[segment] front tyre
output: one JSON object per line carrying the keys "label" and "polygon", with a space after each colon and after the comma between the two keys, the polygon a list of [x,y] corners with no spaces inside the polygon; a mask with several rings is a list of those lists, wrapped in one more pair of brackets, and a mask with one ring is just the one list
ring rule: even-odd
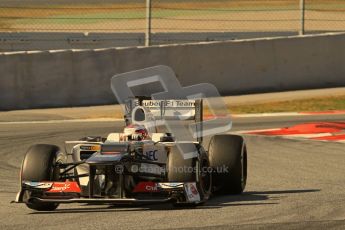
{"label": "front tyre", "polygon": [[177,146],[173,146],[170,150],[168,156],[167,168],[168,172],[168,182],[177,182],[181,183],[185,182],[195,182],[200,196],[200,203],[191,204],[182,203],[175,203],[174,205],[179,207],[184,206],[193,206],[204,203],[207,199],[208,200],[211,193],[212,185],[212,179],[211,172],[207,169],[209,169],[209,162],[208,157],[206,152],[201,145],[187,144],[182,144],[185,151],[189,149],[192,153],[196,148],[198,152],[198,156],[193,158],[185,159],[184,158]]}
{"label": "front tyre", "polygon": [[212,137],[210,142],[208,152],[209,156],[210,164],[214,171],[212,176],[214,188],[215,192],[218,192],[224,194],[241,194],[244,190],[246,185],[247,177],[247,150],[245,142],[242,136],[234,135],[216,135]]}
{"label": "front tyre", "polygon": [[[21,184],[25,181],[39,182],[42,181],[59,181],[60,173],[60,169],[56,165],[57,162],[63,163],[66,159],[65,154],[63,154],[59,148],[54,145],[38,144],[30,147],[25,156],[22,164],[21,171]],[[55,203],[35,203],[27,202],[26,205],[31,209],[39,211],[51,211],[55,210],[59,205]],[[26,200],[30,198],[31,194],[26,191],[23,196],[27,196]]]}

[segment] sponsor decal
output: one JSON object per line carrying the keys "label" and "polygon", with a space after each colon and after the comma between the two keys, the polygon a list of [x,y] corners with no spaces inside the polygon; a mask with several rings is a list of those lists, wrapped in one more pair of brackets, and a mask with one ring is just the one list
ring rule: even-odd
{"label": "sponsor decal", "polygon": [[161,107],[162,105],[166,107],[194,107],[195,105],[195,100],[143,100],[143,102],[142,103],[144,107]]}
{"label": "sponsor decal", "polygon": [[117,155],[121,154],[121,152],[111,151],[113,152],[108,151],[110,152],[101,152],[102,155]]}
{"label": "sponsor decal", "polygon": [[133,192],[136,193],[145,193],[160,192],[160,190],[157,183],[153,182],[141,182],[134,188]]}
{"label": "sponsor decal", "polygon": [[95,145],[91,146],[80,146],[81,151],[82,150],[91,151],[99,151],[100,149],[100,145]]}
{"label": "sponsor decal", "polygon": [[198,195],[198,192],[195,186],[191,185],[190,188],[190,190],[193,195],[194,196]]}
{"label": "sponsor decal", "polygon": [[81,192],[80,188],[77,183],[78,182],[53,182],[53,183],[52,187],[46,192],[53,193],[60,193],[58,192],[65,193],[79,193]]}
{"label": "sponsor decal", "polygon": [[185,189],[186,197],[189,202],[198,202],[202,199],[200,199],[200,195],[197,189],[196,184],[197,183],[186,183],[185,185]]}
{"label": "sponsor decal", "polygon": [[95,156],[95,158],[109,158],[109,159],[113,158],[118,159],[119,158],[119,154],[105,154],[101,153],[101,154]]}
{"label": "sponsor decal", "polygon": [[147,151],[145,154],[149,159],[153,161],[157,161],[158,159],[156,155],[158,150],[149,150],[151,151]]}

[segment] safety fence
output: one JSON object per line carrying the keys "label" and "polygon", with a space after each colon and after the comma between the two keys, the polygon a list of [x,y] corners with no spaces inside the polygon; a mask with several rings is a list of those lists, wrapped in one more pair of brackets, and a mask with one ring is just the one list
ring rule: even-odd
{"label": "safety fence", "polygon": [[[0,45],[10,45],[14,50],[17,43],[30,42],[50,42],[54,44],[70,42],[72,48],[96,48],[108,47],[109,43],[113,46],[125,46],[192,42],[203,41],[212,41],[270,36],[275,36],[312,33],[345,31],[345,0],[339,0],[128,0],[124,1],[118,0],[76,0],[72,1],[62,0],[43,1],[39,0],[28,0],[24,1],[14,0],[0,0],[0,41]],[[79,36],[78,34],[97,34],[93,36]],[[28,35],[33,33],[43,33],[32,37]],[[60,33],[71,34],[70,36],[61,36]],[[49,37],[46,33],[52,33]]]}

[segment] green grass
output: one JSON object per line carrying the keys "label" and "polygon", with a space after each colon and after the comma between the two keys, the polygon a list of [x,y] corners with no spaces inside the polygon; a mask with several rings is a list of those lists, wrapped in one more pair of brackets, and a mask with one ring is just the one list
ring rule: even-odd
{"label": "green grass", "polygon": [[231,112],[236,114],[249,113],[258,113],[281,112],[297,112],[306,111],[304,112],[313,111],[318,111],[341,110],[345,110],[345,96],[339,96],[335,97],[330,97],[310,99],[302,100],[298,100],[279,102],[266,103],[254,104],[235,106],[230,106],[229,108]]}
{"label": "green grass", "polygon": [[[14,22],[17,24],[30,24],[34,23],[45,24],[84,24],[104,22],[109,21],[124,20],[141,19],[145,19],[146,14],[144,10],[130,10],[126,11],[122,11],[102,13],[87,13],[63,14],[56,16],[40,17],[36,19],[35,18],[25,19],[19,19]],[[229,14],[230,17],[232,13],[238,13],[233,9],[235,11],[226,11],[226,7],[221,9],[217,9],[217,11],[212,11],[212,9],[206,11],[184,10],[154,10],[152,13],[152,18],[161,18],[178,17],[182,16],[186,17],[200,15],[204,18],[205,16],[209,16],[217,14]]]}
{"label": "green grass", "polygon": [[107,21],[122,20],[129,20],[139,18],[145,18],[145,11],[121,11],[123,12],[101,13],[78,14],[68,14],[64,15],[52,16],[41,19],[42,18],[36,19],[21,19],[16,21],[17,24],[30,24],[39,22],[39,24],[85,24],[103,22]]}

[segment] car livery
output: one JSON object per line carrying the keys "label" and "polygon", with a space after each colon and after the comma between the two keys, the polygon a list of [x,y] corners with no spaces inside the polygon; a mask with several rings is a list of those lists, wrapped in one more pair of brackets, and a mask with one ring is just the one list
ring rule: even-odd
{"label": "car livery", "polygon": [[[146,122],[150,124],[148,137],[144,138],[138,134],[132,135],[125,132],[108,134],[108,137],[86,137],[76,141],[66,141],[65,152],[57,146],[45,144],[31,146],[24,157],[20,173],[20,190],[17,195],[15,203],[25,203],[29,208],[40,211],[54,210],[62,203],[130,204],[170,202],[175,205],[200,205],[210,198],[211,193],[220,192],[230,194],[241,194],[245,187],[247,174],[247,155],[245,143],[242,137],[228,134],[223,134],[212,136],[209,146],[205,147],[201,138],[191,141],[177,142],[173,133],[165,132],[157,132],[158,128],[152,126],[152,121],[163,116],[175,119],[180,122],[183,115],[183,121],[193,121],[197,124],[202,124],[202,100],[165,100],[159,101],[144,97],[136,97],[128,100],[128,104],[133,106],[126,106],[125,122],[126,126],[135,124],[133,117],[142,117],[141,121]],[[197,152],[194,157],[185,159],[181,148]],[[218,173],[215,169],[222,166],[228,167],[230,171]]]}

